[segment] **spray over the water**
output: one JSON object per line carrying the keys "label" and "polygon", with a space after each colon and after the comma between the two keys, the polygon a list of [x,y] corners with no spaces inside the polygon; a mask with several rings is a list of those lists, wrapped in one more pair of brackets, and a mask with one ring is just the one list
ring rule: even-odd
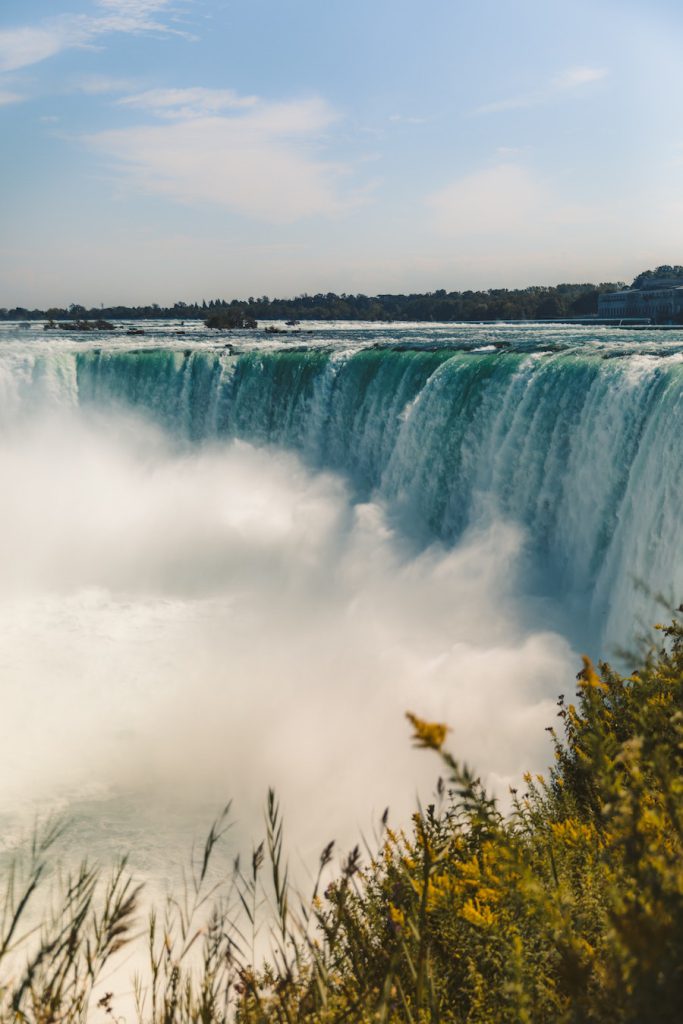
{"label": "spray over the water", "polygon": [[[323,832],[348,838],[388,803],[405,814],[416,788],[429,795],[432,772],[406,745],[403,713],[408,707],[453,725],[453,746],[501,792],[525,768],[546,763],[541,727],[553,721],[553,699],[572,685],[577,659],[564,635],[583,644],[629,632],[639,608],[631,579],[640,576],[657,588],[683,588],[681,549],[681,478],[674,465],[683,417],[681,359],[641,355],[605,360],[592,351],[459,352],[448,346],[361,348],[346,344],[281,351],[251,349],[238,356],[198,344],[183,352],[157,345],[138,352],[116,344],[106,351],[58,343],[8,347],[0,361],[3,419],[0,441],[0,472],[7,498],[0,508],[0,663],[5,694],[2,811],[8,816],[56,801],[72,809],[86,833],[95,807],[109,847],[136,844],[151,865],[169,854],[161,837],[156,852],[138,844],[158,806],[172,807],[183,836],[197,831],[219,801],[233,795],[246,834],[257,819],[267,785],[277,784],[298,842],[317,845]],[[323,792],[330,823],[311,822],[305,808]]]}

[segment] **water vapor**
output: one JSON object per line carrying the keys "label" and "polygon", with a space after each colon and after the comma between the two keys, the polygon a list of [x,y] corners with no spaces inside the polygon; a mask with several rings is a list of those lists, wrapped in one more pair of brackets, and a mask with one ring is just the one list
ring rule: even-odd
{"label": "water vapor", "polygon": [[127,415],[90,416],[62,411],[5,431],[0,438],[0,471],[7,497],[0,508],[0,671],[3,681],[2,809],[9,820],[54,800],[80,817],[80,831],[109,852],[131,842],[143,866],[169,857],[168,832],[195,833],[217,803],[232,796],[243,837],[257,831],[266,787],[275,784],[283,800],[293,843],[305,851],[332,837],[350,841],[389,803],[396,818],[411,812],[417,792],[428,799],[439,768],[427,755],[411,750],[403,714],[409,708],[452,725],[451,748],[479,769],[500,792],[527,766],[542,767],[549,755],[542,728],[553,720],[553,700],[571,679],[576,659],[559,635],[528,629],[515,578],[525,538],[519,528],[500,521],[467,536],[451,551],[436,545],[416,555],[392,529],[380,503],[356,504],[340,476],[312,473],[292,454],[235,442],[194,449],[176,446],[149,424]]}

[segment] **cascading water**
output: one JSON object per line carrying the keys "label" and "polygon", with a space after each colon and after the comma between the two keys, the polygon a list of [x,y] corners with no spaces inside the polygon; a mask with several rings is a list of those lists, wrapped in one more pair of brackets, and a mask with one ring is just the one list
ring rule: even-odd
{"label": "cascading water", "polygon": [[[571,686],[578,661],[562,634],[578,648],[606,654],[633,637],[634,625],[664,617],[651,593],[679,602],[683,593],[683,479],[679,446],[683,430],[683,344],[678,334],[592,334],[564,328],[318,327],[292,344],[232,336],[229,348],[198,328],[179,347],[164,325],[146,326],[147,337],[134,348],[122,335],[95,346],[90,336],[47,339],[40,332],[0,332],[0,469],[7,495],[0,513],[0,667],[10,692],[5,716],[17,741],[4,744],[0,776],[10,779],[32,744],[30,792],[45,793],[68,760],[61,792],[79,792],[79,774],[129,788],[153,779],[167,789],[195,779],[200,791],[255,799],[277,777],[305,808],[325,779],[332,813],[354,825],[366,811],[355,804],[361,789],[376,806],[432,775],[409,755],[390,784],[376,766],[400,761],[402,713],[408,707],[455,724],[455,747],[500,788],[521,769],[546,763],[542,726],[552,721],[554,697]],[[61,724],[48,743],[45,715]]]}
{"label": "cascading water", "polygon": [[87,351],[49,371],[41,359],[34,364],[32,385],[57,378],[69,400],[102,407],[114,401],[148,414],[175,435],[193,441],[237,437],[253,443],[284,446],[299,451],[312,466],[344,472],[361,498],[376,494],[403,528],[425,542],[436,539],[452,544],[469,528],[497,515],[514,520],[527,530],[534,568],[551,592],[583,608],[584,642],[612,644],[631,635],[636,616],[647,615],[648,605],[637,584],[674,597],[683,591],[683,487],[679,451],[683,427],[683,363],[678,356],[662,359],[639,355],[604,360],[598,353],[458,353],[444,347],[432,351],[371,348],[341,354],[316,348],[226,355],[212,351]]}

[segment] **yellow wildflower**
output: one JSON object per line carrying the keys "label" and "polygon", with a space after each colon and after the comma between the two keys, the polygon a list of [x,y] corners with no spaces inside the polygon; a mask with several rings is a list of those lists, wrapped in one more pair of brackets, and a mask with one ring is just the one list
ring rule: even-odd
{"label": "yellow wildflower", "polygon": [[491,927],[497,921],[497,916],[486,904],[481,904],[477,898],[466,901],[461,910],[461,917],[476,927],[485,928]]}
{"label": "yellow wildflower", "polygon": [[591,659],[584,655],[582,658],[584,667],[579,675],[579,680],[582,685],[606,691],[609,690],[607,686],[599,677],[596,672]]}
{"label": "yellow wildflower", "polygon": [[407,712],[406,716],[411,723],[414,729],[413,739],[416,746],[440,751],[445,741],[448,731],[450,731],[446,725],[439,723],[431,723],[419,718],[411,712]]}
{"label": "yellow wildflower", "polygon": [[389,913],[392,923],[402,928],[405,926],[405,917],[404,913],[400,908],[396,907],[391,903],[389,906]]}

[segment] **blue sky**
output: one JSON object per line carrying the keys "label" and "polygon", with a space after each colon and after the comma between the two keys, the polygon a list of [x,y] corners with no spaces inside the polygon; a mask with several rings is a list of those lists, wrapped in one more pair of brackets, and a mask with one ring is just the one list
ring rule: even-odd
{"label": "blue sky", "polygon": [[681,120],[683,9],[677,1],[523,0],[250,0],[4,0],[0,17],[0,122],[3,140],[0,186],[0,305],[136,302],[325,291],[382,291],[452,289],[630,278],[646,265],[683,261],[683,124]]}

